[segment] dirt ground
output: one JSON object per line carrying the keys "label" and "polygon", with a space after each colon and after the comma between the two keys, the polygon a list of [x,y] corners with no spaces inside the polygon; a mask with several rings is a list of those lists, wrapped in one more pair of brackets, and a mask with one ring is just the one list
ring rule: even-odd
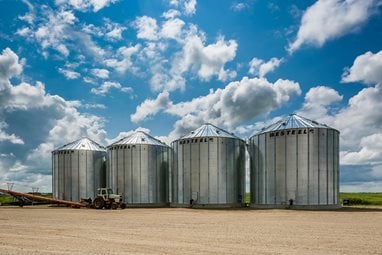
{"label": "dirt ground", "polygon": [[382,209],[344,209],[336,211],[253,210],[246,209],[238,210],[207,210],[185,209],[145,209],[105,210],[58,208],[45,206],[21,207],[0,207],[0,255],[13,254],[135,254],[358,254],[382,254]]}

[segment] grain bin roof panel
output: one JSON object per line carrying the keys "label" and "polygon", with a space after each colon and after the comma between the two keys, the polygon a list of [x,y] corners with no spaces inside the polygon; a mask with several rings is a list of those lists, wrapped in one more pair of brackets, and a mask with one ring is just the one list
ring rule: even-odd
{"label": "grain bin roof panel", "polygon": [[233,134],[226,131],[211,124],[208,123],[203,125],[197,129],[182,137],[180,139],[194,138],[203,137],[220,137],[231,138],[240,139]]}
{"label": "grain bin roof panel", "polygon": [[261,130],[258,134],[261,133],[276,131],[288,129],[307,128],[331,128],[331,127],[303,117],[296,114],[290,114],[288,117],[266,127]]}
{"label": "grain bin roof panel", "polygon": [[150,145],[167,146],[166,144],[155,138],[142,131],[136,131],[130,135],[110,145],[109,146],[109,147],[115,145],[129,145],[146,144]]}
{"label": "grain bin roof panel", "polygon": [[57,149],[56,150],[56,151],[71,150],[80,150],[99,151],[105,151],[105,148],[97,143],[93,141],[88,138],[85,137],[80,139],[65,145]]}

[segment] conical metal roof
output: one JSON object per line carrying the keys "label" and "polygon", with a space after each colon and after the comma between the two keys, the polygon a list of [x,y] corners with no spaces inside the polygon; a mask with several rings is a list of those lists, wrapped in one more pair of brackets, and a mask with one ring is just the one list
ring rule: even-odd
{"label": "conical metal roof", "polygon": [[259,132],[256,134],[262,133],[288,129],[307,128],[328,128],[333,129],[325,124],[319,123],[313,120],[308,119],[304,117],[300,116],[296,114],[290,114],[284,119],[280,120],[275,123],[268,126],[264,128]]}
{"label": "conical metal roof", "polygon": [[120,140],[115,142],[107,147],[110,147],[116,145],[130,145],[135,144],[133,145],[141,144],[145,144],[163,146],[167,146],[166,144],[155,138],[142,131],[135,131],[135,132],[128,136]]}
{"label": "conical metal roof", "polygon": [[197,129],[184,136],[178,139],[198,138],[199,137],[223,137],[230,138],[241,139],[237,137],[232,133],[230,133],[220,128],[208,123],[206,123]]}
{"label": "conical metal roof", "polygon": [[85,137],[80,139],[65,145],[55,150],[55,151],[74,150],[81,150],[100,151],[105,151],[105,148],[97,143],[88,138]]}

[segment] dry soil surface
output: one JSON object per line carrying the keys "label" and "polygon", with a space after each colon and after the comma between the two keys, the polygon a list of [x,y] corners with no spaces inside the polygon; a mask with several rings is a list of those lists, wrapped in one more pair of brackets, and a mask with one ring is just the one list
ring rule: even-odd
{"label": "dry soil surface", "polygon": [[58,208],[41,206],[19,208],[15,207],[0,207],[0,255],[13,254],[128,254],[358,254],[382,254],[382,209],[344,209],[336,211],[255,210],[207,210],[185,209],[147,209],[103,210]]}

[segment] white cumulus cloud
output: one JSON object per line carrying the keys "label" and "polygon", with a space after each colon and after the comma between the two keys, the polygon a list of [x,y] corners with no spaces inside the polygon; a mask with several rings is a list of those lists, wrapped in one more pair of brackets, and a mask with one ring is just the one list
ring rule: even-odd
{"label": "white cumulus cloud", "polygon": [[137,30],[137,38],[141,39],[152,40],[157,40],[158,38],[158,28],[157,21],[153,18],[146,16],[142,16],[137,18],[134,22],[134,25]]}
{"label": "white cumulus cloud", "polygon": [[256,75],[260,76],[258,77],[263,77],[268,73],[273,71],[281,64],[282,60],[283,59],[275,58],[271,58],[269,61],[265,62],[264,61],[264,60],[256,58],[254,58],[250,61],[249,65],[250,67],[248,72],[251,74]]}
{"label": "white cumulus cloud", "polygon": [[[100,143],[105,143],[106,133],[104,126],[104,119],[91,114],[81,113],[78,109],[82,106],[80,101],[68,101],[59,96],[46,93],[44,84],[38,82],[34,85],[24,82],[17,84],[12,84],[10,79],[22,71],[22,66],[18,57],[12,50],[8,49],[0,55],[0,59],[11,56],[14,61],[3,61],[1,68],[4,72],[0,79],[8,84],[0,93],[0,114],[2,118],[0,122],[0,149],[1,153],[0,170],[0,182],[14,182],[25,189],[36,186],[47,192],[51,190],[51,150],[82,137],[87,136]],[[18,146],[9,146],[9,142]]]}
{"label": "white cumulus cloud", "polygon": [[236,76],[236,72],[224,69],[225,64],[231,61],[235,58],[238,45],[235,40],[224,41],[226,40],[221,36],[216,42],[205,46],[204,38],[201,37],[194,33],[187,37],[183,47],[183,51],[174,62],[173,69],[179,68],[181,73],[191,70],[195,71],[200,79],[208,82],[213,76],[217,76],[219,80],[224,81],[234,78]]}
{"label": "white cumulus cloud", "polygon": [[137,106],[136,111],[135,113],[130,116],[131,121],[134,122],[139,122],[144,120],[151,116],[155,115],[156,114],[160,111],[167,108],[170,104],[171,102],[169,96],[169,94],[166,90],[158,95],[156,99],[147,99],[139,105]]}
{"label": "white cumulus cloud", "polygon": [[305,100],[302,108],[297,112],[302,116],[317,120],[319,120],[324,123],[328,122],[327,117],[329,114],[329,108],[333,106],[333,104],[337,103],[342,101],[343,97],[337,91],[332,88],[325,86],[317,86],[309,89],[305,96]]}
{"label": "white cumulus cloud", "polygon": [[96,69],[92,69],[91,72],[94,76],[99,77],[97,78],[105,79],[109,78],[109,73],[110,73],[107,69],[103,69],[95,68]]}
{"label": "white cumulus cloud", "polygon": [[346,69],[342,77],[342,82],[363,82],[367,84],[376,84],[382,82],[382,51],[377,52],[375,54],[369,51],[357,57],[354,61],[352,67]]}
{"label": "white cumulus cloud", "polygon": [[196,13],[196,9],[197,1],[195,0],[170,0],[169,3],[172,6],[180,9],[183,13],[184,14],[190,16]]}
{"label": "white cumulus cloud", "polygon": [[274,110],[290,101],[292,97],[299,95],[301,91],[298,83],[292,81],[279,79],[274,84],[263,78],[249,78],[245,77],[240,81],[231,82],[224,89],[211,90],[208,95],[198,97],[186,102],[173,103],[169,98],[167,94],[161,95],[155,100],[147,100],[137,107],[136,111],[131,117],[132,120],[139,121],[162,111],[180,118],[174,125],[174,129],[167,138],[160,138],[168,142],[191,130],[196,128],[202,124],[208,122],[220,126],[231,128],[245,121],[249,121],[257,116],[266,114]]}
{"label": "white cumulus cloud", "polygon": [[364,1],[352,0],[319,0],[307,9],[302,17],[300,26],[295,40],[289,44],[288,51],[293,52],[299,49],[303,45],[321,46],[329,40],[331,40],[354,31],[362,25],[377,11],[377,7],[382,3],[378,0],[368,0]]}
{"label": "white cumulus cloud", "polygon": [[172,19],[170,19],[163,23],[161,30],[161,36],[165,38],[180,39],[180,34],[181,36],[182,29],[185,24],[185,22],[180,19],[176,18]]}
{"label": "white cumulus cloud", "polygon": [[89,10],[92,10],[93,12],[97,12],[113,3],[117,2],[119,0],[55,0],[56,5],[61,6],[68,6],[73,8],[74,9],[85,12]]}
{"label": "white cumulus cloud", "polygon": [[129,70],[132,72],[136,72],[136,68],[133,66],[132,57],[136,54],[137,54],[141,47],[138,43],[137,45],[133,46],[126,47],[124,46],[118,49],[117,51],[116,58],[114,58],[106,59],[104,62],[107,66],[113,68],[118,72],[122,74]]}
{"label": "white cumulus cloud", "polygon": [[61,73],[69,80],[77,79],[81,77],[81,74],[75,71],[67,69],[62,68],[58,68],[58,71]]}
{"label": "white cumulus cloud", "polygon": [[9,78],[15,76],[19,75],[22,71],[23,67],[22,63],[19,62],[19,58],[11,49],[7,48],[5,48],[0,55],[0,92],[4,89],[6,89],[9,85]]}
{"label": "white cumulus cloud", "polygon": [[115,82],[105,81],[97,88],[93,88],[91,89],[91,93],[98,95],[102,95],[102,96],[106,94],[112,89],[114,88],[126,93],[132,93],[133,91],[133,89],[129,87],[123,87],[119,82]]}

